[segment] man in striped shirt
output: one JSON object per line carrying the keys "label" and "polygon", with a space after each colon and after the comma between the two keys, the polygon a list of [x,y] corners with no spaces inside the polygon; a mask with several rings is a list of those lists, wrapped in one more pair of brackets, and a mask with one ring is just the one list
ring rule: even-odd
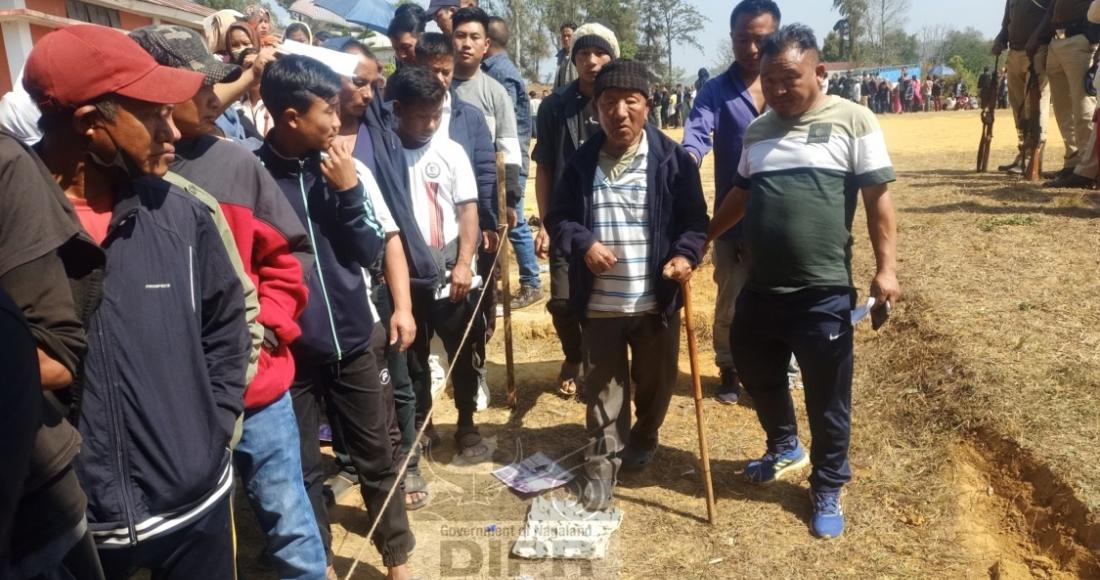
{"label": "man in striped shirt", "polygon": [[[768,111],[749,126],[734,187],[717,211],[707,239],[714,240],[744,217],[744,233],[749,262],[749,279],[738,300],[730,338],[734,359],[767,436],[767,452],[760,460],[749,463],[743,474],[753,483],[767,484],[812,462],[810,481],[813,506],[812,532],[819,537],[837,537],[843,532],[844,520],[840,505],[840,488],[851,478],[848,457],[853,349],[852,313],[854,298],[851,265],[851,225],[861,191],[877,267],[869,294],[886,312],[901,294],[896,275],[896,217],[887,185],[896,178],[878,122],[869,110],[842,98],[823,94],[818,83],[826,75],[812,31],[803,25],[790,25],[767,37],[762,44],[762,82]],[[809,459],[798,439],[794,405],[787,386],[786,367],[793,351],[801,365],[813,444]]]}
{"label": "man in striped shirt", "polygon": [[[552,204],[547,221],[554,243],[569,259],[570,307],[583,315],[582,331],[589,367],[584,383],[588,440],[582,498],[589,510],[608,507],[619,470],[639,470],[651,462],[658,444],[658,431],[666,414],[678,374],[680,282],[688,280],[701,259],[708,218],[698,168],[688,153],[647,122],[648,71],[642,63],[621,59],[604,67],[596,78],[594,93],[602,132],[594,135],[572,156],[551,198]],[[630,403],[633,391],[638,421],[631,427]]]}

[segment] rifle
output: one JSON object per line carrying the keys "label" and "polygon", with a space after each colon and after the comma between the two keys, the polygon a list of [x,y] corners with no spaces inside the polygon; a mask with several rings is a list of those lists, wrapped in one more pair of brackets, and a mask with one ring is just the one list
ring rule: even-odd
{"label": "rifle", "polygon": [[1039,78],[1033,65],[1029,67],[1027,84],[1024,101],[1021,106],[1023,114],[1019,115],[1020,119],[1023,146],[1021,151],[1024,165],[1024,176],[1028,181],[1035,182],[1039,181],[1042,170],[1042,160],[1045,144],[1041,136],[1041,113],[1040,109],[1041,93]]}
{"label": "rifle", "polygon": [[997,93],[1000,82],[1000,70],[999,63],[1000,55],[997,55],[993,75],[988,85],[983,87],[980,97],[982,109],[981,118],[983,125],[982,134],[977,157],[977,172],[982,173],[987,171],[994,126],[997,98]]}

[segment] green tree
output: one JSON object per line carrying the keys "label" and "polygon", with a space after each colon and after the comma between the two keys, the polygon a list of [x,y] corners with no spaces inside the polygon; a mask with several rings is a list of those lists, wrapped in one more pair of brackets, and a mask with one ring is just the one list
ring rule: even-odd
{"label": "green tree", "polygon": [[667,66],[665,62],[662,41],[662,17],[656,10],[646,10],[641,15],[638,29],[639,37],[638,41],[639,45],[635,55],[636,59],[646,63],[653,73],[664,79],[668,76]]}
{"label": "green tree", "polygon": [[941,51],[951,63],[953,57],[958,57],[968,71],[976,74],[986,67],[993,68],[994,58],[990,53],[992,41],[984,37],[981,32],[973,28],[968,28],[962,31],[954,30],[947,34]]}
{"label": "green tree", "polygon": [[822,57],[825,62],[840,62],[844,60],[843,48],[844,40],[836,31],[830,31],[826,36],[822,45]]}
{"label": "green tree", "polygon": [[861,41],[867,34],[866,21],[868,6],[868,0],[833,0],[833,8],[848,21],[848,59],[854,61],[860,61],[862,56]]}
{"label": "green tree", "polygon": [[955,70],[957,79],[963,82],[967,85],[970,94],[976,95],[977,85],[977,77],[974,71],[968,69],[966,64],[961,56],[956,55],[949,58],[948,65]]}
{"label": "green tree", "polygon": [[[672,58],[672,49],[674,45],[686,44],[702,51],[702,46],[697,39],[697,34],[703,29],[704,25],[709,19],[703,15],[692,5],[685,0],[650,0],[648,8],[658,14],[657,24],[660,37],[664,43],[665,53],[669,77],[673,71]],[[670,81],[676,80],[669,78]]]}
{"label": "green tree", "polygon": [[920,43],[916,35],[912,35],[906,34],[901,28],[895,28],[887,32],[885,39],[886,52],[891,60],[894,64],[908,64],[920,62]]}
{"label": "green tree", "polygon": [[552,55],[552,38],[543,30],[537,4],[520,0],[488,0],[480,4],[486,11],[493,15],[499,16],[507,22],[511,36],[508,48],[510,58],[524,74],[527,79],[538,81],[540,76],[539,66],[542,60]]}
{"label": "green tree", "polygon": [[599,22],[615,32],[620,46],[620,56],[624,58],[634,58],[638,48],[638,30],[639,0],[589,0],[586,4],[585,11],[585,22]]}
{"label": "green tree", "polygon": [[639,48],[638,35],[639,0],[507,0],[512,1],[525,2],[529,7],[532,18],[541,23],[541,30],[531,30],[528,34],[546,37],[547,51],[550,55],[557,49],[560,24],[570,21],[579,25],[589,22],[599,22],[614,31],[619,42],[621,55],[625,57],[633,57]]}
{"label": "green tree", "polygon": [[901,37],[897,34],[904,26],[909,8],[909,0],[870,0],[868,4],[867,17],[869,25],[866,29],[869,42],[874,51],[874,58],[881,64],[898,64],[893,61],[900,60],[898,41]]}

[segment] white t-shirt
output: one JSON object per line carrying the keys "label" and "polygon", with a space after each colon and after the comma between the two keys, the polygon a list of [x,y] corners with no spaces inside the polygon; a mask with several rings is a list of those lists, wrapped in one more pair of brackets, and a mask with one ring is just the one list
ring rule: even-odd
{"label": "white t-shirt", "polygon": [[445,93],[440,124],[437,130],[437,134],[448,136],[450,135],[449,128],[452,113],[451,98],[450,90]]}
{"label": "white t-shirt", "polygon": [[[400,229],[393,218],[375,178],[369,168],[363,163],[357,159],[353,159],[355,163],[357,174],[360,181],[363,185],[368,206],[368,212],[381,227],[386,235],[399,233]],[[362,272],[367,289],[368,303],[373,320],[377,321],[381,320],[373,301],[369,299],[372,286],[371,274],[364,268]]]}
{"label": "white t-shirt", "polygon": [[424,240],[431,247],[441,249],[459,237],[458,206],[477,201],[478,194],[476,181],[471,164],[463,147],[438,131],[430,142],[419,148],[405,150],[414,215]]}

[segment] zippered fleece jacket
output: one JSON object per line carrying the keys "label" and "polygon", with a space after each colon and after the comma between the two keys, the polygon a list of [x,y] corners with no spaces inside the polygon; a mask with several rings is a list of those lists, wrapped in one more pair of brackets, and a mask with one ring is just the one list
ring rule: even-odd
{"label": "zippered fleece jacket", "polygon": [[314,266],[305,274],[310,296],[305,310],[299,321],[303,335],[291,346],[298,364],[320,365],[333,363],[366,352],[376,320],[371,313],[366,283],[367,272],[377,268],[385,243],[384,232],[371,210],[362,182],[346,191],[332,191],[321,173],[319,152],[313,152],[305,159],[285,157],[274,149],[270,137],[256,154],[288,200],[306,231],[315,254]]}
{"label": "zippered fleece jacket", "polygon": [[[662,268],[674,256],[684,256],[695,268],[701,263],[709,219],[698,169],[689,154],[655,127],[647,124],[644,138],[648,139],[646,200],[649,208],[649,272],[655,282],[658,310],[666,319],[682,306],[682,295],[679,284],[663,277]],[[546,221],[555,246],[561,248],[569,258],[570,303],[576,313],[586,313],[595,277],[584,260],[586,253],[598,240],[593,233],[593,192],[600,151],[607,136],[601,131],[593,136],[571,157],[551,197],[551,208]]]}
{"label": "zippered fleece jacket", "polygon": [[246,369],[250,353],[242,285],[211,216],[211,211],[193,196],[160,179],[145,176],[118,186],[108,234],[100,246],[107,257],[102,300],[87,324],[88,341],[79,427],[84,444],[76,460],[77,475],[89,498],[87,514],[92,535],[100,548],[125,547],[171,532],[198,519],[231,491],[233,479],[228,446],[238,416],[242,413]]}
{"label": "zippered fleece jacket", "polygon": [[256,288],[259,304],[258,322],[262,338],[257,372],[245,391],[244,400],[246,409],[261,408],[279,399],[289,388],[295,374],[295,364],[289,347],[301,334],[298,320],[307,305],[308,292],[303,273],[312,266],[313,260],[306,230],[278,185],[251,151],[238,144],[211,136],[180,140],[176,145],[176,159],[171,169],[212,196],[217,202],[228,224],[245,273]]}

